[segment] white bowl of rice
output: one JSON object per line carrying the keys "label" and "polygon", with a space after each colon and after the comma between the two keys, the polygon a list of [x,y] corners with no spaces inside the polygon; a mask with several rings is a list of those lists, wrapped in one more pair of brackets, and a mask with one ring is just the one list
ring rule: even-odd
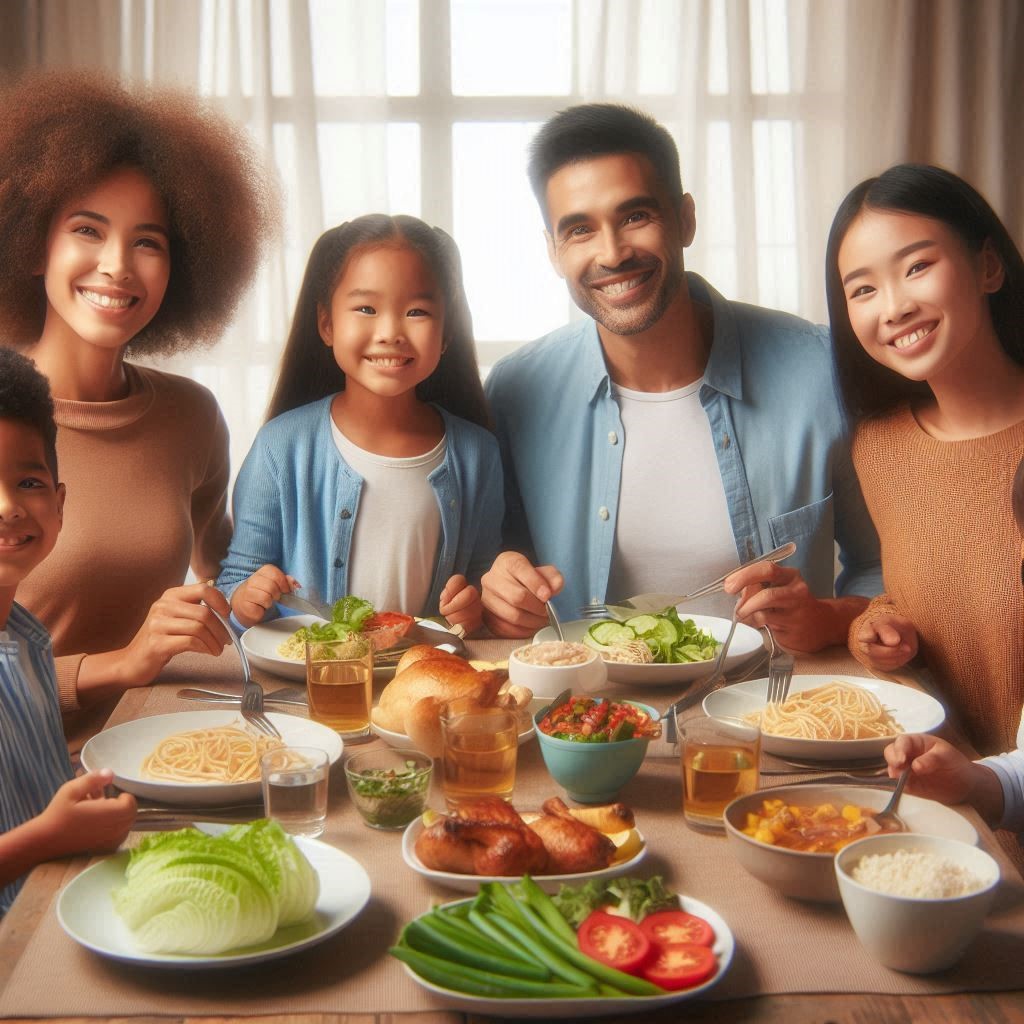
{"label": "white bowl of rice", "polygon": [[835,870],[841,897],[851,924],[862,945],[885,966],[905,973],[924,974],[944,970],[958,961],[979,932],[992,904],[1000,878],[999,865],[988,853],[972,845],[948,838],[892,832],[851,842],[835,856]]}

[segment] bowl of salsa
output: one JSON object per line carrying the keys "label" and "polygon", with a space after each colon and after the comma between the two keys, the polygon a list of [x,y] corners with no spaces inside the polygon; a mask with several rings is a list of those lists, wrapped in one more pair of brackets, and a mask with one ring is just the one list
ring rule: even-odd
{"label": "bowl of salsa", "polygon": [[653,707],[634,701],[616,701],[601,697],[571,696],[562,703],[541,709],[535,717],[539,744],[547,769],[556,782],[564,788],[571,799],[580,803],[604,803],[614,800],[619,790],[635,776],[646,754],[649,740],[660,735],[659,713]]}

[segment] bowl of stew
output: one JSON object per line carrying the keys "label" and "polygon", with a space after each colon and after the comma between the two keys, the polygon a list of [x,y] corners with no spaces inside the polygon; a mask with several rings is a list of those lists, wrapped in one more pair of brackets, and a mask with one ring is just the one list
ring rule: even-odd
{"label": "bowl of stew", "polygon": [[559,705],[542,708],[535,716],[536,731],[542,755],[549,772],[571,799],[579,803],[605,803],[613,800],[621,788],[635,776],[646,754],[649,740],[660,735],[659,713],[653,707],[634,701],[614,701],[609,698],[573,695]]}
{"label": "bowl of stew", "polygon": [[[788,897],[809,902],[839,903],[840,895],[834,867],[835,855],[850,843],[883,832],[874,821],[874,815],[884,808],[892,792],[885,786],[806,784],[762,789],[734,800],[725,808],[724,819],[728,844],[734,856],[751,875]],[[977,833],[967,820],[954,810],[932,801],[904,795],[898,810],[909,831],[977,843]]]}

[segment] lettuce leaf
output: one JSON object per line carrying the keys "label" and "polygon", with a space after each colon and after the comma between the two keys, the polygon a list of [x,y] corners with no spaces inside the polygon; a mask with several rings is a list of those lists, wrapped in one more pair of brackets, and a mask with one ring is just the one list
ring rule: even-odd
{"label": "lettuce leaf", "polygon": [[640,922],[647,915],[661,909],[678,909],[678,896],[667,889],[659,875],[646,880],[624,877],[597,881],[591,880],[580,886],[562,885],[557,895],[553,897],[556,906],[573,928],[577,929],[592,911],[599,909]]}
{"label": "lettuce leaf", "polygon": [[277,823],[266,820],[236,826],[219,836],[209,836],[193,828],[150,836],[132,850],[125,874],[126,884],[112,893],[114,908],[130,928],[141,949],[151,952],[211,955],[267,941],[280,926],[305,920],[312,915],[319,892],[319,878],[306,859]]}

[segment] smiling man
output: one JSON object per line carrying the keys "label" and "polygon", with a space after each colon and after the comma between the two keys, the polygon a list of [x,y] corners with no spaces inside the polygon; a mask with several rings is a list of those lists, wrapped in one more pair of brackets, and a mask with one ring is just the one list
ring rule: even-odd
{"label": "smiling man", "polygon": [[[828,331],[789,315],[727,301],[697,275],[684,272],[683,253],[697,231],[694,200],[682,190],[677,149],[668,131],[642,112],[610,103],[570,107],[544,124],[531,147],[529,175],[544,217],[550,260],[587,320],[561,328],[497,363],[486,383],[506,471],[505,549],[483,580],[484,619],[498,636],[526,636],[546,623],[543,601],[553,598],[563,618],[577,618],[579,605],[649,591],[683,593],[788,540],[797,542],[798,552],[787,566],[759,565],[730,576],[728,591],[741,595],[740,618],[754,626],[768,625],[789,649],[810,650],[845,641],[849,622],[881,587],[877,541],[851,467],[842,414],[833,387]],[[843,570],[834,588],[834,541],[838,541]]]}

